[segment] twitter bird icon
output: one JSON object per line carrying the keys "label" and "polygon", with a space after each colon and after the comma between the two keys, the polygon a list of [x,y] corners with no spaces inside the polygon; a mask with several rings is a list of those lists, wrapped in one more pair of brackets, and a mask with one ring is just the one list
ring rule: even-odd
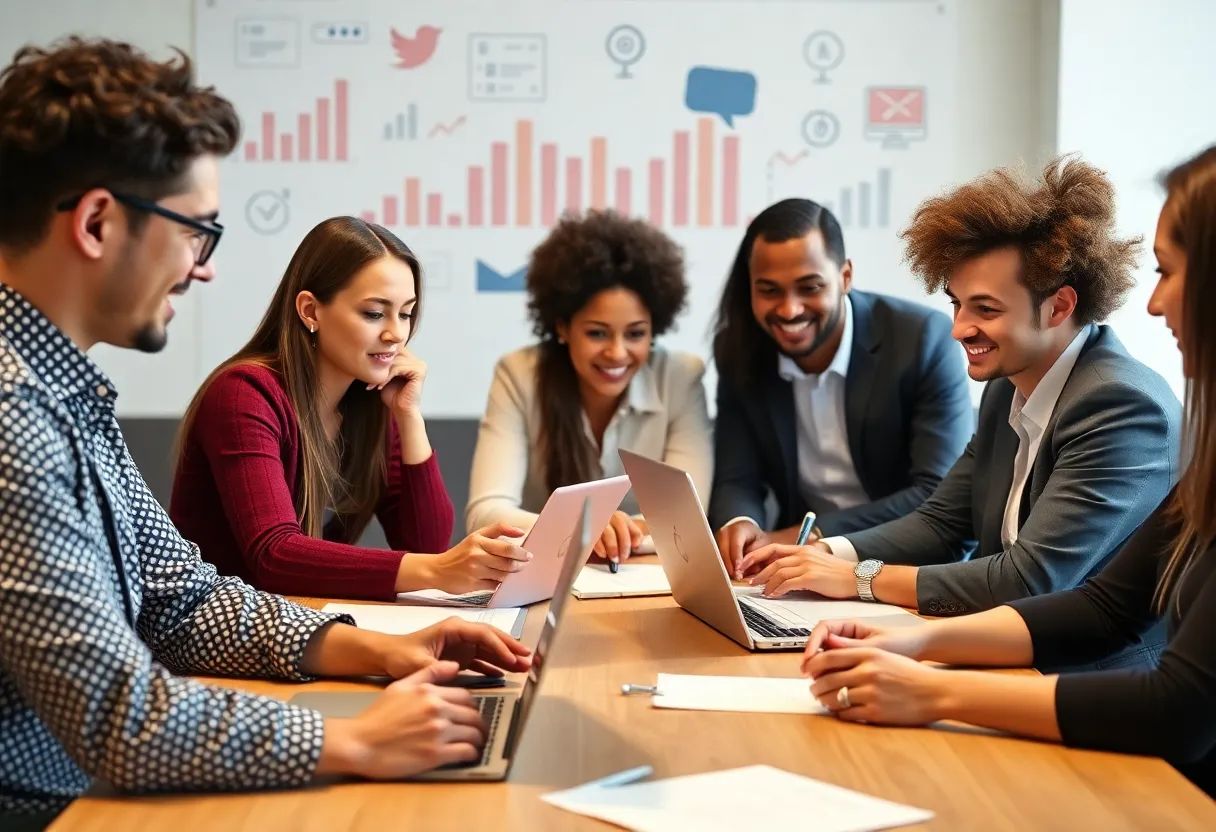
{"label": "twitter bird icon", "polygon": [[426,25],[418,28],[413,37],[407,37],[398,32],[395,28],[390,29],[393,50],[396,54],[398,62],[395,68],[408,69],[416,68],[427,62],[433,55],[436,49],[441,29],[433,26]]}

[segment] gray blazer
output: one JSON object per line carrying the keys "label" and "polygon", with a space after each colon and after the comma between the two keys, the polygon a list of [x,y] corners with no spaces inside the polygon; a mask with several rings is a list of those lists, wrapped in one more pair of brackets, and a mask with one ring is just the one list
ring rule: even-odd
{"label": "gray blazer", "polygon": [[889,563],[920,566],[917,583],[918,608],[925,614],[948,615],[982,611],[1019,598],[1074,588],[1101,569],[1167,495],[1179,477],[1181,405],[1162,377],[1131,357],[1108,326],[1093,329],[1063,389],[1039,447],[1020,504],[1018,540],[1004,551],[1001,534],[1004,512],[1012,482],[1018,439],[1008,420],[1015,387],[1007,378],[987,384],[980,406],[978,428],[967,449],[929,499],[910,515],[865,531],[846,535],[861,559],[876,558]]}

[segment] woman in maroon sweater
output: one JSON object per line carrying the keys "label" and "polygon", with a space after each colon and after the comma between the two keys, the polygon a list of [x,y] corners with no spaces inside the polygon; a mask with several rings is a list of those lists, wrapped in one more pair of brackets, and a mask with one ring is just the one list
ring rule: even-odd
{"label": "woman in maroon sweater", "polygon": [[[405,348],[420,314],[420,266],[410,250],[386,229],[349,216],[323,221],[308,234],[293,257],[266,314],[250,342],[209,376],[184,416],[170,515],[179,529],[221,573],[239,576],[260,589],[285,594],[389,600],[402,592],[434,587],[453,593],[494,588],[508,572],[522,568],[530,556],[511,541],[523,532],[501,524],[480,530],[448,551],[454,513],[418,407],[426,367]],[[374,514],[381,521],[391,551],[354,545]]]}

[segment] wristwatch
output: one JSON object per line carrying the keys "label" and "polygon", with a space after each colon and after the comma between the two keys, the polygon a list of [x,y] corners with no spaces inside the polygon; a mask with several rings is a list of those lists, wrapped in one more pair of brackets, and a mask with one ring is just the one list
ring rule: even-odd
{"label": "wristwatch", "polygon": [[857,593],[860,599],[871,602],[876,600],[871,590],[872,580],[879,574],[884,564],[881,560],[868,559],[858,563],[854,569],[854,573],[857,583]]}

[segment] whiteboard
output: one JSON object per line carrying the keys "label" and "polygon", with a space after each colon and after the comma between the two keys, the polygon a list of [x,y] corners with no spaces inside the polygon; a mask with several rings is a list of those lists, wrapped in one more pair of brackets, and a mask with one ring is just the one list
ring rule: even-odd
{"label": "whiteboard", "polygon": [[254,330],[296,245],[316,222],[339,213],[365,216],[389,227],[418,253],[425,269],[423,322],[412,348],[430,365],[423,409],[427,416],[480,417],[496,357],[532,340],[522,286],[528,255],[563,211],[607,206],[651,220],[685,248],[690,286],[689,309],[663,343],[709,357],[709,330],[722,285],[749,218],[777,198],[802,195],[829,205],[841,219],[858,286],[947,307],[942,298],[928,299],[904,266],[898,234],[918,202],[951,184],[957,38],[956,3],[919,0],[858,0],[854,2],[693,0],[349,0],[199,0],[196,5],[196,53],[201,77],[235,102],[245,127],[240,148],[222,167],[224,241],[216,255],[219,278],[200,295],[203,367],[213,367],[239,348]]}

